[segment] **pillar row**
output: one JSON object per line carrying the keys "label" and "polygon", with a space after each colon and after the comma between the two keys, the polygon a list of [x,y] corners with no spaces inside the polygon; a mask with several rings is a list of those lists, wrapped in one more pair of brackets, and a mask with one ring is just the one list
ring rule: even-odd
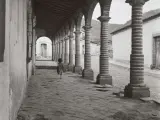
{"label": "pillar row", "polygon": [[81,63],[80,48],[80,34],[81,34],[80,30],[76,30],[78,31],[75,31],[75,52],[76,50],[75,59],[75,63],[74,72],[77,73],[81,74],[82,70]]}
{"label": "pillar row", "polygon": [[55,43],[54,41],[53,46],[53,52],[52,50],[53,54],[53,58],[54,62],[56,59],[55,55],[56,56],[55,54],[57,53],[55,52],[56,50],[55,47],[56,49]]}
{"label": "pillar row", "polygon": [[54,55],[55,57],[55,61],[57,61],[57,45],[55,41],[55,51]]}
{"label": "pillar row", "polygon": [[140,1],[134,0],[127,0],[128,4],[129,2],[131,6],[132,4],[132,44],[130,60],[130,83],[125,88],[125,92],[124,92],[126,97],[140,98],[141,97],[148,97],[150,96],[150,92],[148,87],[144,84],[144,63],[143,46],[143,11],[143,5],[145,4],[145,0],[138,0]]}
{"label": "pillar row", "polygon": [[98,76],[97,77],[97,84],[108,84],[112,85],[112,78],[109,74],[109,57],[108,46],[109,48],[108,43],[109,39],[108,38],[109,33],[108,28],[108,23],[110,19],[110,17],[108,16],[102,16],[98,18],[100,20],[101,24],[101,34],[100,38],[101,40],[100,53],[100,57],[99,68],[100,66],[99,71],[100,69],[99,73],[100,72]]}
{"label": "pillar row", "polygon": [[72,32],[71,35],[69,37],[69,67],[68,65],[69,69],[68,67],[69,71],[73,71],[74,66],[73,61],[73,41],[74,37]]}
{"label": "pillar row", "polygon": [[64,39],[65,44],[64,49],[65,47],[64,58],[64,71],[67,71],[68,70],[69,58],[69,52],[68,54],[69,50],[69,47],[68,49],[69,44],[69,40],[68,39],[70,38],[66,37]]}
{"label": "pillar row", "polygon": [[66,37],[65,40],[65,56],[64,63],[67,64],[69,63],[69,59],[68,46],[68,37]]}
{"label": "pillar row", "polygon": [[61,58],[61,52],[62,54],[61,50],[62,52],[61,47],[61,41],[59,41],[59,58]]}
{"label": "pillar row", "polygon": [[64,47],[64,41],[63,38],[61,42],[62,46],[62,52],[61,56],[63,63],[64,61],[64,50],[65,52]]}
{"label": "pillar row", "polygon": [[36,70],[36,64],[35,66],[36,62],[36,38],[37,40],[36,36],[36,32],[34,28],[33,30],[33,37],[32,50],[32,75],[34,75]]}
{"label": "pillar row", "polygon": [[54,44],[52,40],[52,61],[54,61]]}
{"label": "pillar row", "polygon": [[56,44],[56,61],[58,61],[58,53],[59,55],[58,50],[58,41]]}
{"label": "pillar row", "polygon": [[85,48],[84,63],[84,69],[82,73],[82,77],[86,78],[87,79],[93,80],[94,78],[93,70],[91,68],[91,61],[90,46],[91,32],[91,28],[93,27],[87,25],[83,27],[85,31]]}
{"label": "pillar row", "polygon": [[57,62],[59,58],[59,41],[57,41]]}

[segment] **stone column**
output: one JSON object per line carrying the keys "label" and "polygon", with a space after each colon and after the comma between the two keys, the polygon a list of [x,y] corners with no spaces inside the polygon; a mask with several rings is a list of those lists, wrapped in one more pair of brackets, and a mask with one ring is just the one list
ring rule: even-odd
{"label": "stone column", "polygon": [[100,59],[99,68],[100,72],[98,76],[97,77],[97,84],[103,84],[101,85],[108,84],[112,85],[112,78],[109,74],[109,57],[108,46],[109,48],[108,44],[108,40],[109,42],[108,37],[109,32],[108,29],[108,23],[110,19],[110,17],[108,16],[101,16],[97,19],[99,19],[101,23],[101,33],[100,40],[101,38],[100,54]]}
{"label": "stone column", "polygon": [[59,58],[59,41],[57,41],[57,62]]}
{"label": "stone column", "polygon": [[61,42],[62,46],[62,52],[61,57],[64,64],[64,42],[63,38]]}
{"label": "stone column", "polygon": [[76,50],[75,59],[75,63],[74,72],[77,73],[81,74],[82,72],[82,68],[80,63],[81,59],[80,54],[80,34],[81,34],[80,30],[76,30],[78,31],[75,31],[75,52]]}
{"label": "stone column", "polygon": [[54,61],[54,45],[52,40],[52,61]]}
{"label": "stone column", "polygon": [[56,51],[55,57],[56,55],[56,62],[58,59],[58,45],[56,40],[56,50],[55,53]]}
{"label": "stone column", "polygon": [[58,40],[58,54],[57,61],[60,57],[60,42]]}
{"label": "stone column", "polygon": [[57,60],[57,45],[55,40],[55,50],[54,54],[55,58],[54,56],[56,62]]}
{"label": "stone column", "polygon": [[69,58],[69,53],[68,52],[69,50],[68,45],[69,47],[68,42],[69,40],[68,39],[70,38],[66,37],[65,40],[65,46],[64,59],[64,71],[67,71],[68,70]]}
{"label": "stone column", "polygon": [[61,58],[61,41],[59,41],[59,58]]}
{"label": "stone column", "polygon": [[72,32],[69,37],[69,63],[68,67],[69,71],[73,71],[74,66],[73,63],[73,39],[74,37]]}
{"label": "stone column", "polygon": [[53,54],[53,60],[56,61],[56,48],[55,41],[53,41],[53,52],[52,50]]}
{"label": "stone column", "polygon": [[27,55],[27,59],[29,60],[27,60],[29,63],[32,58],[32,46],[33,32],[33,17],[32,6],[31,8],[32,4],[30,0],[29,5],[28,16],[27,20],[28,22],[27,26],[28,24],[27,28],[28,32],[27,30],[27,37],[28,47],[27,45],[28,49],[26,50],[28,50]]}
{"label": "stone column", "polygon": [[33,37],[32,50],[32,75],[36,74],[35,73],[36,67],[35,63],[36,65],[36,38],[37,40],[36,36],[36,32],[33,28]]}
{"label": "stone column", "polygon": [[54,52],[53,50],[54,54],[54,61],[56,61],[56,45],[54,40]]}
{"label": "stone column", "polygon": [[87,25],[83,27],[85,31],[85,48],[84,63],[84,69],[82,73],[82,77],[86,78],[87,79],[93,80],[94,78],[94,74],[92,69],[91,68],[91,61],[90,46],[90,41],[91,37],[90,39],[91,35],[90,36],[91,29],[92,27],[88,25]]}
{"label": "stone column", "polygon": [[6,0],[1,0],[0,3],[0,12],[1,10],[0,19],[0,61],[1,63],[4,59],[4,55],[5,43],[5,12]]}
{"label": "stone column", "polygon": [[126,2],[132,5],[132,46],[130,60],[130,81],[129,85],[126,86],[124,92],[124,96],[127,97],[137,98],[144,97],[148,97],[150,96],[150,92],[148,87],[144,84],[144,63],[143,46],[143,10],[143,6],[147,0],[127,0]]}

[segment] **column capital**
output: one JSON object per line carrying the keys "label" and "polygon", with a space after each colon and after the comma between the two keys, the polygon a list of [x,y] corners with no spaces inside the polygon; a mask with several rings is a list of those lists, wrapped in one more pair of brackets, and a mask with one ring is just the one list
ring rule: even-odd
{"label": "column capital", "polygon": [[78,30],[73,33],[77,34],[81,34],[81,32],[82,31]]}
{"label": "column capital", "polygon": [[67,37],[71,38],[74,38],[74,35],[70,35]]}
{"label": "column capital", "polygon": [[85,25],[87,26],[83,26],[83,28],[84,30],[89,29],[91,29],[93,27],[89,25]]}
{"label": "column capital", "polygon": [[29,44],[32,44],[32,42],[33,41],[29,40]]}
{"label": "column capital", "polygon": [[112,19],[108,16],[101,16],[99,17],[98,18],[98,19],[100,22],[104,22],[105,21],[109,22],[110,19]]}
{"label": "column capital", "polygon": [[146,2],[150,0],[126,0],[126,3],[129,3],[131,6],[136,5],[144,5],[145,3]]}
{"label": "column capital", "polygon": [[64,39],[65,41],[69,39],[69,37],[65,37]]}

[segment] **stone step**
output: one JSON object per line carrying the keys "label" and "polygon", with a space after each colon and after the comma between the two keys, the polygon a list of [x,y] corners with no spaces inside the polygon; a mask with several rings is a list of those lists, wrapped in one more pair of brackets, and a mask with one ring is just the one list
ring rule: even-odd
{"label": "stone step", "polygon": [[58,67],[54,66],[36,66],[36,69],[56,69]]}

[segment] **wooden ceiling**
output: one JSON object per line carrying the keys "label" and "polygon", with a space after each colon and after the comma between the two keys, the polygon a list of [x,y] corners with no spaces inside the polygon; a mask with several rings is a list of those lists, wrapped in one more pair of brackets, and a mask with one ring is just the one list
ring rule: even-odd
{"label": "wooden ceiling", "polygon": [[34,11],[37,19],[37,23],[36,27],[42,29],[43,29],[48,33],[46,34],[50,35],[50,36],[55,34],[62,26],[65,22],[67,20],[73,16],[79,8],[83,7],[85,3],[86,0],[33,0]]}

